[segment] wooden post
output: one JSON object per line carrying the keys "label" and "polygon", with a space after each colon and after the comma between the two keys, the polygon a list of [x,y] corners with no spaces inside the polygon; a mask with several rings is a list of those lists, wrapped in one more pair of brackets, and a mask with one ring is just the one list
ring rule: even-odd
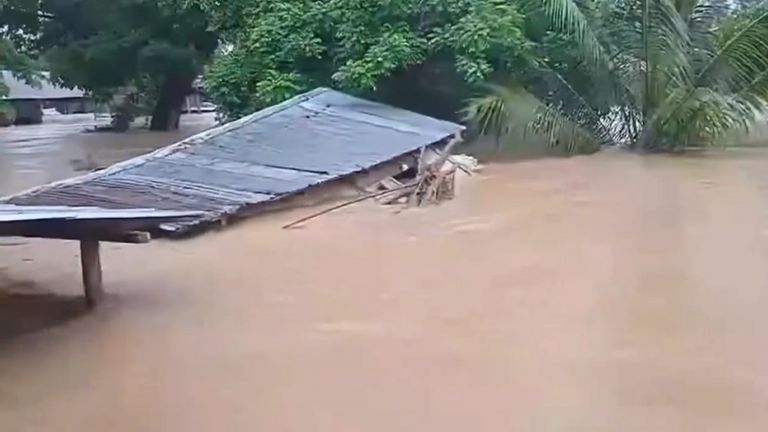
{"label": "wooden post", "polygon": [[83,286],[84,285],[86,301],[89,307],[93,308],[98,305],[104,294],[102,280],[102,272],[100,258],[100,243],[96,240],[81,240],[80,243]]}

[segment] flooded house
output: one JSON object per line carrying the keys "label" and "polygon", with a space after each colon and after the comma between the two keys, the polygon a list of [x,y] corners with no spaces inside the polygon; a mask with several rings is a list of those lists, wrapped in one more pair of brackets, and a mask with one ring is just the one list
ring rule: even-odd
{"label": "flooded house", "polygon": [[[390,184],[399,179],[414,177],[429,165],[428,156],[438,150],[446,154],[446,158],[438,157],[439,165],[445,164],[451,147],[460,141],[464,126],[360,98],[326,88],[318,88],[232,122],[214,128],[157,150],[84,175],[47,184],[0,199],[0,237],[27,237],[80,241],[84,288],[89,305],[95,305],[101,296],[102,277],[99,250],[99,242],[142,244],[154,239],[187,237],[252,216],[290,207],[298,201],[303,202],[313,193],[320,196],[333,189],[352,189],[357,199],[374,198],[367,193],[384,195],[399,189],[379,185],[383,180]],[[412,185],[415,189],[427,181]]]}
{"label": "flooded house", "polygon": [[8,88],[8,94],[0,99],[9,103],[15,110],[15,124],[42,124],[44,109],[53,109],[62,114],[86,113],[94,111],[94,102],[82,89],[71,89],[59,86],[49,80],[45,72],[36,85],[32,85],[16,78],[9,71],[2,71],[2,80]]}

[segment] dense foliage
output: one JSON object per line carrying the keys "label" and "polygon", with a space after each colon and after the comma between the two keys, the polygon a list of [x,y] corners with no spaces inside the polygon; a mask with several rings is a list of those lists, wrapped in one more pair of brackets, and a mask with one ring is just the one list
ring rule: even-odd
{"label": "dense foliage", "polygon": [[[33,60],[24,54],[19,52],[11,41],[6,39],[0,39],[0,71],[9,71],[18,76],[31,82],[35,82],[35,68]],[[2,76],[0,76],[0,97],[7,94],[7,87],[2,80]]]}
{"label": "dense foliage", "polygon": [[[36,74],[36,65],[32,58],[23,51],[18,49],[16,42],[18,40],[23,40],[22,35],[15,31],[14,27],[7,26],[13,19],[17,22],[24,21],[24,17],[15,16],[12,7],[17,5],[21,2],[29,3],[30,0],[0,0],[0,71],[8,71],[21,78],[33,83],[35,82]],[[7,88],[0,76],[0,97],[6,94]]]}
{"label": "dense foliage", "polygon": [[154,102],[153,129],[176,127],[183,97],[210,58],[214,57],[206,72],[206,88],[228,117],[240,116],[317,86],[330,86],[440,116],[456,115],[468,96],[476,96],[464,112],[480,131],[497,135],[535,136],[567,151],[582,151],[616,143],[645,150],[674,150],[722,143],[730,131],[747,129],[768,107],[768,1],[748,0],[117,0],[0,0],[0,67],[32,80],[37,56],[64,85],[81,87],[104,99],[127,91]]}
{"label": "dense foliage", "polygon": [[413,71],[432,73],[435,78],[457,76],[460,83],[479,83],[493,76],[495,72],[511,70],[527,56],[528,44],[523,32],[523,16],[513,2],[505,0],[229,0],[225,2],[213,0],[197,0],[211,16],[226,45],[207,74],[207,88],[229,115],[237,116],[279,101],[307,89],[323,85],[332,86],[356,93],[369,93],[386,86],[388,79],[401,75],[413,80],[421,79]]}
{"label": "dense foliage", "polygon": [[192,84],[218,45],[218,36],[209,30],[206,15],[197,7],[181,0],[1,0],[9,3],[0,20],[9,35],[20,35],[19,42],[43,58],[53,77],[68,86],[86,89],[97,97],[107,99],[119,92],[135,92],[149,97],[154,103],[152,129],[163,130],[177,127],[181,106]]}
{"label": "dense foliage", "polygon": [[551,145],[574,149],[587,145],[620,144],[645,150],[681,150],[689,147],[721,144],[726,134],[736,129],[747,129],[768,106],[768,2],[708,0],[520,0],[524,5],[529,20],[539,25],[538,33],[533,35],[540,53],[526,77],[510,75],[516,84],[495,87],[491,95],[476,99],[469,108],[469,115],[484,131],[498,134],[525,133],[543,135]]}

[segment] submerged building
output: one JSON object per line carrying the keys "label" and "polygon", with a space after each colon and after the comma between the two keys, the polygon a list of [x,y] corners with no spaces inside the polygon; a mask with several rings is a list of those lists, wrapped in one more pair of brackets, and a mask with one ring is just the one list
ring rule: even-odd
{"label": "submerged building", "polygon": [[92,100],[82,89],[70,89],[56,85],[50,81],[45,73],[35,86],[15,78],[9,71],[0,71],[3,83],[8,87],[8,94],[0,99],[10,104],[15,109],[15,124],[38,124],[42,122],[43,110],[52,108],[62,114],[84,113],[93,112],[94,104]]}

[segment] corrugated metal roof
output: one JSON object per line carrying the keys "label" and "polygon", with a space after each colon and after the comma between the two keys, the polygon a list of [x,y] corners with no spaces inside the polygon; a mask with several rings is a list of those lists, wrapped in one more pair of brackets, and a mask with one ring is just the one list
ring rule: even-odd
{"label": "corrugated metal roof", "polygon": [[21,206],[9,204],[0,204],[0,223],[11,222],[57,220],[109,220],[132,219],[166,219],[199,216],[202,212],[194,211],[167,211],[152,209],[107,209],[95,207],[38,206]]}
{"label": "corrugated metal roof", "polygon": [[75,99],[85,97],[85,92],[79,89],[70,89],[58,86],[47,80],[48,75],[44,73],[42,78],[39,81],[40,86],[32,86],[23,81],[17,79],[8,71],[0,71],[2,80],[9,90],[8,95],[1,99],[12,100],[44,100],[67,99]]}
{"label": "corrugated metal roof", "polygon": [[[389,106],[360,99],[330,89],[318,89],[231,123],[208,131],[150,154],[115,165],[103,171],[45,186],[5,199],[10,203],[22,205],[56,205],[97,206],[105,208],[151,208],[169,210],[199,210],[207,213],[194,222],[211,221],[249,206],[277,199],[321,183],[355,173],[444,140],[463,130],[462,126]],[[176,226],[181,232],[189,227]]]}

